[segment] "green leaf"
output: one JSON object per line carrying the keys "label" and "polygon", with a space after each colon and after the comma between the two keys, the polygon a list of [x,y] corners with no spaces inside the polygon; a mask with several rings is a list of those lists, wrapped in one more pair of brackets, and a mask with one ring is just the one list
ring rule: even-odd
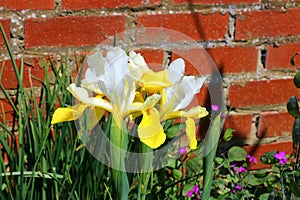
{"label": "green leaf", "polygon": [[290,179],[290,184],[291,190],[296,197],[300,197],[300,188],[298,184],[297,186],[297,183],[292,179]]}
{"label": "green leaf", "polygon": [[186,185],[185,183],[183,190],[182,191],[182,195],[185,196],[187,195],[188,191],[192,190],[194,186],[193,184],[187,183]]}
{"label": "green leaf", "polygon": [[300,118],[296,118],[293,125],[292,134],[292,139],[294,143],[298,143],[300,140]]}
{"label": "green leaf", "polygon": [[223,137],[224,141],[230,141],[231,140],[233,136],[232,131],[234,131],[230,128],[226,130]]}
{"label": "green leaf", "polygon": [[170,126],[169,127],[166,131],[166,134],[169,139],[170,137],[170,139],[175,137],[179,132],[179,131],[185,127],[183,124],[179,123],[175,124],[174,124]]}
{"label": "green leaf", "polygon": [[263,178],[267,176],[268,175],[268,171],[265,169],[260,169],[262,170],[258,170],[253,173],[253,175],[257,178]]}
{"label": "green leaf", "polygon": [[187,159],[186,167],[187,173],[190,174],[196,173],[200,172],[203,168],[203,159],[199,157],[196,157],[192,158],[188,160]]}
{"label": "green leaf", "polygon": [[176,180],[178,180],[182,178],[182,172],[179,170],[176,169],[172,170],[172,177]]}
{"label": "green leaf", "polygon": [[287,109],[290,115],[291,115],[296,118],[300,117],[299,107],[298,100],[296,96],[292,96],[292,98],[291,96],[287,103]]}
{"label": "green leaf", "polygon": [[215,155],[217,150],[221,129],[221,118],[219,114],[211,123],[211,126],[208,133],[207,138],[208,136],[207,141],[205,145],[205,151],[206,155],[204,158],[204,182],[202,199],[209,199],[210,194],[211,190],[212,182],[214,174],[214,163]]}
{"label": "green leaf", "polygon": [[298,88],[300,88],[300,71],[296,73],[294,77],[294,85]]}
{"label": "green leaf", "polygon": [[247,152],[241,147],[235,146],[231,148],[230,148],[228,152],[228,159],[231,161],[242,161],[246,160]]}
{"label": "green leaf", "polygon": [[217,157],[215,160],[218,165],[222,164],[224,160],[223,158]]}
{"label": "green leaf", "polygon": [[278,162],[276,158],[273,156],[278,152],[274,151],[270,151],[272,152],[268,152],[263,155],[260,159],[263,164],[274,164]]}

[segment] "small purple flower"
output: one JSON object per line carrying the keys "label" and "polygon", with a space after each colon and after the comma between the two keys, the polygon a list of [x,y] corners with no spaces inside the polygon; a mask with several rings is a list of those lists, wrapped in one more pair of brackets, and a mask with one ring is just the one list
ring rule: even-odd
{"label": "small purple flower", "polygon": [[179,155],[182,155],[186,153],[187,151],[188,150],[184,147],[180,147],[178,150]]}
{"label": "small purple flower", "polygon": [[214,104],[212,106],[211,104],[211,109],[214,111],[218,111],[219,110],[219,106]]}
{"label": "small purple flower", "polygon": [[200,195],[201,195],[199,187],[195,185],[192,190],[189,190],[186,195],[187,197],[191,197],[194,193],[196,199],[199,199]]}
{"label": "small purple flower", "polygon": [[237,164],[236,162],[232,162],[231,164],[230,162],[230,167],[233,168],[234,168],[238,165]]}
{"label": "small purple flower", "polygon": [[249,161],[249,163],[253,163],[256,164],[257,163],[257,159],[255,157],[248,154],[247,155],[246,157]]}
{"label": "small purple flower", "polygon": [[232,193],[236,193],[237,191],[241,191],[242,190],[242,186],[238,184],[233,188],[235,189],[232,189]]}
{"label": "small purple flower", "polygon": [[247,169],[243,167],[239,167],[238,169],[238,173],[242,173],[247,172]]}
{"label": "small purple flower", "polygon": [[282,151],[280,152],[275,154],[274,157],[278,160],[280,165],[285,165],[287,161],[288,163],[289,159],[289,158],[286,157],[286,152]]}

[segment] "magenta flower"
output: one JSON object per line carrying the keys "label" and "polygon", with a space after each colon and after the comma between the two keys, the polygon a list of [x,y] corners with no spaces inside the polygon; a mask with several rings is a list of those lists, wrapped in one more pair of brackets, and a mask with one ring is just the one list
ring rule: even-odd
{"label": "magenta flower", "polygon": [[242,190],[242,186],[238,184],[233,188],[235,189],[232,189],[232,193],[236,193],[237,191],[241,191]]}
{"label": "magenta flower", "polygon": [[178,150],[179,155],[182,155],[186,153],[187,151],[188,150],[184,147],[180,147]]}
{"label": "magenta flower", "polygon": [[219,106],[214,104],[212,106],[211,104],[211,109],[214,111],[218,111],[219,110]]}
{"label": "magenta flower", "polygon": [[239,167],[238,169],[238,173],[243,173],[247,171],[247,169],[243,167]]}
{"label": "magenta flower", "polygon": [[280,165],[285,165],[287,161],[288,163],[289,159],[289,158],[286,157],[286,153],[284,151],[280,151],[280,152],[275,154],[274,157],[278,160]]}
{"label": "magenta flower", "polygon": [[200,199],[200,195],[201,195],[199,187],[195,185],[191,191],[190,189],[186,195],[187,197],[191,197],[194,193],[196,199]]}
{"label": "magenta flower", "polygon": [[249,161],[249,163],[253,163],[256,164],[257,163],[257,159],[255,157],[248,154],[247,155],[246,157]]}

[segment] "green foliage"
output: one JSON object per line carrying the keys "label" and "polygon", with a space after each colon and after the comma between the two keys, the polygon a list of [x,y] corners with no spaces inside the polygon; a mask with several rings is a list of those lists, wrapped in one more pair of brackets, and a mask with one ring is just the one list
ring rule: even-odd
{"label": "green foliage", "polygon": [[290,115],[291,115],[295,118],[296,118],[300,117],[299,107],[298,102],[298,100],[296,96],[292,96],[292,98],[291,96],[287,103],[287,109]]}
{"label": "green foliage", "polygon": [[231,148],[230,148],[228,152],[228,157],[229,161],[244,161],[246,160],[247,152],[241,147],[235,146]]}

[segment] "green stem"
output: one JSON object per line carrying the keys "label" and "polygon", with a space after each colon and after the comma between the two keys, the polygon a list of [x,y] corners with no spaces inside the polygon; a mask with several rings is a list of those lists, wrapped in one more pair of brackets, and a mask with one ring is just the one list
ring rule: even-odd
{"label": "green stem", "polygon": [[126,200],[128,199],[129,187],[128,177],[127,176],[125,164],[125,160],[128,143],[128,134],[124,131],[125,129],[126,131],[124,122],[121,120],[122,125],[118,125],[114,118],[113,116],[110,128],[110,140],[111,142],[110,147],[111,159],[112,175],[115,188],[117,194],[115,199]]}

